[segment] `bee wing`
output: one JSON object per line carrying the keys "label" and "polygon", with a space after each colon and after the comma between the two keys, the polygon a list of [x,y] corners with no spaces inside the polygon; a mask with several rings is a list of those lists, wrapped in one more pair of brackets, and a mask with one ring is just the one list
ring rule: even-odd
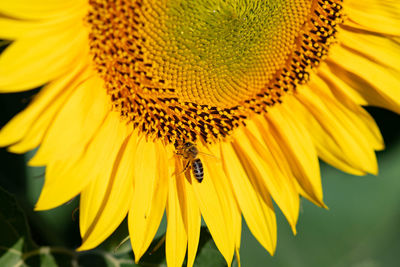
{"label": "bee wing", "polygon": [[220,161],[220,158],[217,157],[211,154],[206,153],[202,152],[199,151],[198,154],[204,156],[210,157],[219,161]]}

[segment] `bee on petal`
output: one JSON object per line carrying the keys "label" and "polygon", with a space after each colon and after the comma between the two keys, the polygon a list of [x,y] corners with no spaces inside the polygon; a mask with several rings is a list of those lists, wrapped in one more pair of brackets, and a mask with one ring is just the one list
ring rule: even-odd
{"label": "bee on petal", "polygon": [[200,184],[204,178],[204,174],[203,165],[201,161],[198,157],[199,152],[196,145],[190,142],[184,142],[183,145],[179,146],[179,144],[176,148],[176,154],[181,156],[187,161],[185,166],[184,168],[178,175],[185,172],[188,168],[192,168],[192,173],[193,175]]}

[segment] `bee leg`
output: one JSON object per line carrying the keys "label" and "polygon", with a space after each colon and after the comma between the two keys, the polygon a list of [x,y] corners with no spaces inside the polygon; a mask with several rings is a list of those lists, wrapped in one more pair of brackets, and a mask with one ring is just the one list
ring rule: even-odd
{"label": "bee leg", "polygon": [[184,159],[188,159],[188,156],[183,153],[176,152],[176,155],[182,156]]}
{"label": "bee leg", "polygon": [[191,162],[189,161],[191,160],[189,160],[186,165],[183,171],[181,172],[185,172],[188,168],[189,167]]}
{"label": "bee leg", "polygon": [[176,172],[172,175],[178,176],[185,172],[189,167],[190,165],[190,161],[188,161],[185,167],[181,172],[177,173]]}

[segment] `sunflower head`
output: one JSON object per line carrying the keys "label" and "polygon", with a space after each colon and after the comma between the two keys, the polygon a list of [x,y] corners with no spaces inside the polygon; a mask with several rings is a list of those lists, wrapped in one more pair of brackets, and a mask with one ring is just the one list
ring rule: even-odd
{"label": "sunflower head", "polygon": [[80,230],[83,241],[80,250],[93,249],[109,236],[127,216],[132,248],[138,262],[151,243],[165,211],[167,215],[166,254],[168,265],[181,266],[187,252],[188,265],[193,266],[199,240],[202,217],[229,266],[235,252],[239,256],[242,216],[257,240],[273,255],[276,245],[276,224],[273,200],[282,211],[295,234],[301,196],[324,208],[318,158],[346,172],[358,175],[378,172],[374,151],[384,147],[378,127],[362,106],[371,105],[387,108],[400,114],[400,2],[392,0],[200,0],[77,0],[61,1],[17,0],[0,2],[0,38],[15,40],[0,56],[0,92],[22,91],[47,83],[28,107],[0,131],[0,146],[8,146],[11,151],[21,153],[40,147],[30,164],[47,166],[45,183],[36,208],[40,210],[53,208],[80,194]]}
{"label": "sunflower head", "polygon": [[89,13],[86,18],[90,31],[90,49],[96,69],[103,79],[114,106],[125,118],[148,137],[161,139],[171,143],[178,139],[213,143],[230,135],[232,131],[253,115],[266,112],[269,107],[281,101],[281,96],[288,92],[293,92],[298,84],[305,83],[308,79],[310,70],[317,65],[326,54],[335,34],[337,25],[342,21],[341,5],[333,1],[261,1],[257,0],[247,1],[234,0],[226,1],[102,1],[91,0]]}

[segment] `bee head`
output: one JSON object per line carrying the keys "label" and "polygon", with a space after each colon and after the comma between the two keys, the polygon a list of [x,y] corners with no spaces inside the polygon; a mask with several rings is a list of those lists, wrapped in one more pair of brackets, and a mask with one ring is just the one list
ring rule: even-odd
{"label": "bee head", "polygon": [[189,148],[193,146],[194,146],[194,144],[190,142],[186,142],[185,144],[184,142],[184,146],[185,148]]}

